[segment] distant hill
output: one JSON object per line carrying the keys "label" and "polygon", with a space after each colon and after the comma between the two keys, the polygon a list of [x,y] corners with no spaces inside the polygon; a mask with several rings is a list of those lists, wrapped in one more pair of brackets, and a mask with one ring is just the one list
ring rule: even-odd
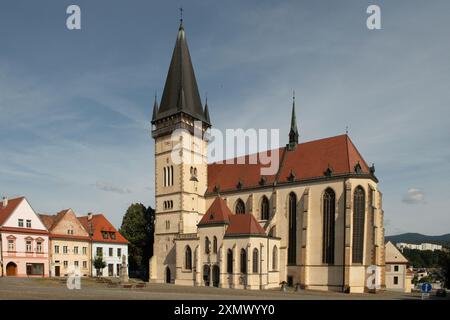
{"label": "distant hill", "polygon": [[444,245],[450,245],[450,234],[446,234],[438,236],[431,236],[425,235],[418,233],[405,233],[401,234],[392,236],[386,236],[385,239],[386,242],[390,241],[395,244],[401,242],[414,244],[429,243]]}

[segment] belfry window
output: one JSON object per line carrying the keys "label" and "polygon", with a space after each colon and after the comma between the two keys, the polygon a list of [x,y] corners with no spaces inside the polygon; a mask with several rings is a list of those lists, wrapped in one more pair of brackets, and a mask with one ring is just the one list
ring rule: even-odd
{"label": "belfry window", "polygon": [[355,190],[354,194],[353,213],[353,230],[352,253],[352,263],[363,263],[363,256],[364,236],[365,214],[365,194],[364,189],[359,185]]}
{"label": "belfry window", "polygon": [[323,237],[322,260],[323,263],[332,264],[334,263],[334,249],[335,227],[335,192],[330,188],[325,190],[323,198]]}
{"label": "belfry window", "polygon": [[265,196],[263,196],[261,203],[261,220],[268,220],[269,218],[269,201],[267,197]]}
{"label": "belfry window", "polygon": [[289,195],[289,203],[288,207],[289,211],[289,228],[288,249],[288,264],[296,264],[296,246],[297,214],[297,198],[294,192]]}
{"label": "belfry window", "polygon": [[236,204],[235,211],[236,214],[245,214],[245,206],[244,202],[240,199],[238,199]]}

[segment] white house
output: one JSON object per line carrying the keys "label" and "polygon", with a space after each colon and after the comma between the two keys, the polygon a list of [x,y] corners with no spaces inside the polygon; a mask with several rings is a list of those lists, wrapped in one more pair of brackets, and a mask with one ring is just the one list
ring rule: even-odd
{"label": "white house", "polygon": [[95,276],[119,277],[121,275],[122,261],[125,261],[128,269],[128,242],[114,227],[106,218],[103,214],[89,214],[86,216],[78,218],[90,235],[92,243],[92,264],[97,257],[101,256],[106,264],[106,267],[98,272],[93,265],[92,267],[92,275]]}
{"label": "white house", "polygon": [[412,274],[407,267],[408,261],[402,254],[391,242],[387,242],[385,246],[385,264],[386,290],[399,291],[407,292],[411,292],[411,288]]}

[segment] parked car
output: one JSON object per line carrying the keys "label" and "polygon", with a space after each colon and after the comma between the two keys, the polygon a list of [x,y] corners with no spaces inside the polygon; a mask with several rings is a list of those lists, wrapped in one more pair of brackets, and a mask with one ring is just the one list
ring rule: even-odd
{"label": "parked car", "polygon": [[446,297],[446,290],[444,289],[437,289],[436,292],[436,296],[439,297]]}

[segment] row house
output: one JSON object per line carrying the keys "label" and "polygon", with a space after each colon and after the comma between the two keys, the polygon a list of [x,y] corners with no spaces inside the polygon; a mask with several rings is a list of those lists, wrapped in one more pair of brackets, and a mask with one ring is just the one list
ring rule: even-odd
{"label": "row house", "polygon": [[66,209],[54,215],[40,215],[41,219],[44,223],[49,231],[50,243],[50,275],[55,277],[66,276],[70,273],[76,272],[82,276],[91,276],[91,243],[89,235],[77,217],[72,209]]}
{"label": "row house", "polygon": [[121,276],[121,269],[125,262],[128,270],[128,242],[106,218],[103,214],[91,214],[81,217],[78,218],[81,223],[88,232],[90,236],[92,248],[91,251],[91,258],[93,262],[97,257],[101,257],[105,263],[105,268],[98,270],[92,267],[92,276],[100,276],[117,277]]}
{"label": "row house", "polygon": [[46,227],[40,218],[35,212],[25,197],[20,197],[12,199],[8,199],[4,197],[0,205],[0,256],[1,276],[34,277],[49,277],[49,233]]}

